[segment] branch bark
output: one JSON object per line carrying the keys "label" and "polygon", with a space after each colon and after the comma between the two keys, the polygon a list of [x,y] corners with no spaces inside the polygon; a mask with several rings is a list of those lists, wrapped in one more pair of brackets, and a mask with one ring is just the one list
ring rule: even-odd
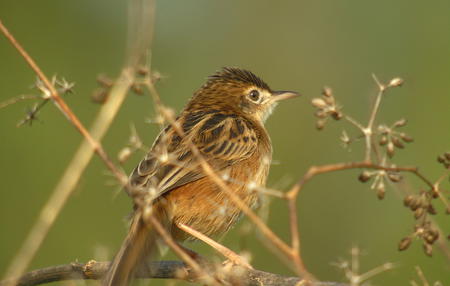
{"label": "branch bark", "polygon": [[[333,282],[309,282],[298,277],[289,277],[258,270],[250,270],[237,265],[231,266],[217,266],[213,264],[205,264],[205,268],[224,282],[224,285],[269,286],[297,286],[301,285],[306,286],[348,286],[348,284]],[[110,262],[97,262],[92,260],[86,263],[72,263],[63,265],[53,266],[32,271],[25,274],[19,278],[17,286],[30,286],[59,281],[70,280],[100,280],[107,272]],[[195,274],[185,263],[178,261],[156,261],[148,264],[145,269],[141,269],[136,273],[136,277],[142,279],[156,278],[163,279],[179,279],[195,283],[200,279]],[[0,286],[8,285],[8,280],[0,281]]]}

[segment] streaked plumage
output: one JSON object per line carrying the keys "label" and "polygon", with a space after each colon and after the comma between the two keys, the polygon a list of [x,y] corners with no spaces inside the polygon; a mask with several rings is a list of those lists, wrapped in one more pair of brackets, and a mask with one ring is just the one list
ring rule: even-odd
{"label": "streaked plumage", "polygon": [[[271,112],[277,101],[298,95],[292,92],[273,92],[266,83],[249,71],[235,68],[226,68],[211,76],[208,80],[194,95],[176,121],[183,130],[184,136],[179,135],[172,126],[166,127],[157,138],[150,151],[134,170],[130,177],[131,187],[151,193],[151,200],[147,201],[153,209],[153,214],[163,224],[176,240],[181,241],[191,238],[177,227],[177,223],[183,223],[209,236],[225,232],[231,228],[241,215],[241,211],[228,199],[227,195],[204,174],[189,146],[190,141],[196,146],[201,154],[217,173],[226,177],[229,186],[248,206],[253,206],[257,203],[258,193],[248,185],[265,186],[272,155],[272,149],[270,139],[263,125],[264,121]],[[146,258],[156,240],[156,234],[141,219],[140,210],[137,206],[130,231],[105,281],[105,285],[126,285],[132,277],[132,270]]]}

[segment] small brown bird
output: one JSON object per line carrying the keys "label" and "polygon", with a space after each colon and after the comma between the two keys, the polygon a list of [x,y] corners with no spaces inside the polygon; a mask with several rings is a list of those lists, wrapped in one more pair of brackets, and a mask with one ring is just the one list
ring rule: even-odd
{"label": "small brown bird", "polygon": [[[226,178],[227,186],[250,207],[257,206],[258,196],[255,186],[265,186],[272,157],[272,148],[269,136],[263,124],[279,101],[300,95],[290,91],[274,91],[261,79],[249,71],[236,68],[225,68],[208,78],[207,82],[197,91],[176,120],[183,132],[178,131],[170,124],[159,134],[150,151],[134,170],[130,177],[131,188],[142,190],[149,195],[143,200],[143,204],[151,209],[151,215],[161,223],[177,242],[194,238],[178,227],[181,223],[208,236],[225,233],[241,218],[241,210],[228,197],[204,172],[192,150],[192,143],[199,150],[201,155],[219,175]],[[154,251],[158,235],[151,225],[143,220],[142,206],[136,206],[129,232],[119,252],[116,256],[104,281],[104,285],[122,286],[128,285],[133,276],[133,271],[147,260]]]}

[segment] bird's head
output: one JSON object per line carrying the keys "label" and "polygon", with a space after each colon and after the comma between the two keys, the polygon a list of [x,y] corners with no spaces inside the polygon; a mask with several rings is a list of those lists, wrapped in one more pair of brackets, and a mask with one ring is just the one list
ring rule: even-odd
{"label": "bird's head", "polygon": [[274,91],[262,80],[251,72],[243,69],[227,67],[209,77],[206,83],[196,92],[186,108],[187,110],[206,109],[228,110],[234,112],[261,122],[264,122],[271,113],[279,101],[298,96],[298,93],[291,91]]}

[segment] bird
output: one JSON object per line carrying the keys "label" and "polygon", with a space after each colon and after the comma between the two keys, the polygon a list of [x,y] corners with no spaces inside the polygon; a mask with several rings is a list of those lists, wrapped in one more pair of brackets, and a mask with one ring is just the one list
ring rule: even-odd
{"label": "bird", "polygon": [[[150,210],[150,215],[158,221],[176,242],[196,239],[178,226],[185,225],[207,236],[214,236],[225,233],[232,228],[242,216],[242,210],[230,200],[225,191],[215,184],[199,164],[200,156],[210,165],[214,172],[224,178],[229,189],[235,194],[250,208],[256,208],[260,200],[260,195],[254,186],[265,187],[272,158],[272,144],[264,123],[278,103],[287,99],[299,96],[299,93],[291,91],[274,91],[259,77],[247,70],[234,67],[225,67],[207,78],[206,83],[197,90],[176,119],[162,130],[154,142],[150,150],[134,169],[129,178],[129,184],[133,190],[137,190],[145,194],[144,198],[135,204],[128,233],[119,251],[114,258],[103,282],[107,286],[124,286],[129,285],[137,268],[154,255],[155,245],[161,238],[149,222],[145,222],[143,209]],[[193,152],[194,147],[198,152]]]}

